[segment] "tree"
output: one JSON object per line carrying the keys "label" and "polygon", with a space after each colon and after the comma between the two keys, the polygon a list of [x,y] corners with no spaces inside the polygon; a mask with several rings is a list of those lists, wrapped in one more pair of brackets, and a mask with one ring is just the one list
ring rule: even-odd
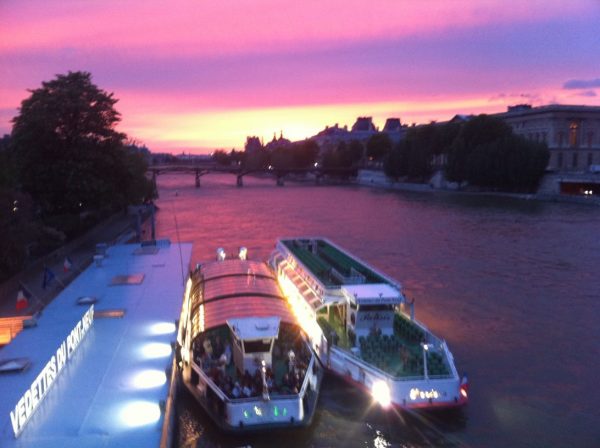
{"label": "tree", "polygon": [[384,133],[378,133],[371,136],[367,142],[367,157],[371,160],[378,161],[384,158],[385,155],[389,153],[392,148],[392,143],[388,135]]}
{"label": "tree", "polygon": [[462,128],[454,140],[448,154],[448,163],[446,169],[446,176],[449,180],[461,183],[466,180],[468,176],[467,169],[468,160],[472,152],[477,146],[487,144],[492,142],[512,135],[512,128],[500,119],[482,114],[475,117],[463,124]]}
{"label": "tree", "polygon": [[14,161],[13,153],[10,148],[10,135],[5,135],[0,140],[0,188],[5,187],[11,187],[16,183]]}
{"label": "tree", "polygon": [[21,186],[30,195],[41,211],[43,217],[62,215],[77,215],[84,211],[107,211],[143,201],[151,191],[151,182],[145,178],[146,162],[140,153],[127,151],[124,146],[126,135],[115,130],[121,116],[114,107],[118,100],[92,83],[91,74],[86,72],[70,72],[43,83],[41,87],[30,91],[31,95],[22,101],[19,113],[13,120],[13,127],[11,138]]}

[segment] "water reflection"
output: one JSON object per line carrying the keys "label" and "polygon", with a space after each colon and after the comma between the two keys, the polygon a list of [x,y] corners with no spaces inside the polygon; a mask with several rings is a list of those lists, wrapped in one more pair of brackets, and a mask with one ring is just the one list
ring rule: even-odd
{"label": "water reflection", "polygon": [[234,176],[206,176],[201,188],[195,190],[192,177],[159,177],[160,195],[157,229],[159,235],[194,242],[192,262],[213,259],[216,247],[247,247],[250,258],[266,259],[278,236],[320,235],[329,238],[402,283],[408,295],[416,300],[417,318],[447,340],[460,371],[469,371],[472,400],[461,416],[404,414],[392,417],[366,411],[371,403],[336,381],[327,380],[314,425],[309,429],[278,438],[233,439],[214,431],[191,400],[183,399],[181,426],[184,446],[281,446],[281,439],[291,446],[370,446],[386,443],[392,446],[467,445],[492,447],[517,446],[600,446],[597,376],[600,365],[600,303],[597,299],[600,288],[600,208],[566,204],[542,203],[494,197],[404,193],[353,187],[316,187],[311,184],[275,187],[273,179],[246,179],[244,188],[236,188]]}

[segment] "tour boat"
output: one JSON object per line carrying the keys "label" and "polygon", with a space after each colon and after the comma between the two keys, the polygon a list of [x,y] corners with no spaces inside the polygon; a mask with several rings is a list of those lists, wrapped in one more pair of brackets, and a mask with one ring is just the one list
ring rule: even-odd
{"label": "tour boat", "polygon": [[466,375],[459,376],[451,353],[445,341],[436,336],[414,317],[414,302],[408,302],[402,291],[401,285],[324,238],[290,238],[278,240],[269,261],[296,316],[309,338],[312,347],[324,366],[353,384],[369,391],[384,409],[391,406],[407,409],[427,409],[462,406],[468,401],[468,384]]}
{"label": "tour boat", "polygon": [[322,370],[315,355],[311,350],[307,335],[298,324],[273,272],[266,263],[246,259],[246,249],[241,248],[239,258],[227,259],[223,250],[219,249],[216,261],[199,264],[190,275],[186,288],[177,337],[177,359],[182,382],[220,429],[233,432],[258,430],[279,427],[293,427],[310,425],[315,409],[322,375]]}

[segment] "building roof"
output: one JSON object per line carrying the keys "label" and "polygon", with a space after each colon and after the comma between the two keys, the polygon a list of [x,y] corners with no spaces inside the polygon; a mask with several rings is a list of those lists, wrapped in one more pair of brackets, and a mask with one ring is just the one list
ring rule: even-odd
{"label": "building roof", "polygon": [[494,115],[504,118],[518,117],[543,113],[572,112],[570,113],[596,113],[600,114],[600,106],[572,105],[567,105],[552,104],[536,107],[532,107],[529,105],[518,105],[509,107],[506,112],[499,113]]}
{"label": "building roof", "polygon": [[[8,345],[0,351],[0,359],[27,358],[31,365],[26,371],[0,374],[0,447],[70,447],[159,446],[164,418],[160,403],[167,399],[169,384],[165,371],[172,363],[171,343],[176,337],[175,320],[179,318],[184,289],[182,274],[189,266],[192,244],[158,243],[156,252],[139,251],[140,245],[120,245],[109,248],[101,266],[92,265],[85,270],[46,307],[33,328],[26,328]],[[41,396],[45,395],[22,429],[20,436],[16,439],[12,429]],[[112,284],[115,277],[144,274],[140,284]],[[80,297],[94,297],[95,304],[77,305]]]}

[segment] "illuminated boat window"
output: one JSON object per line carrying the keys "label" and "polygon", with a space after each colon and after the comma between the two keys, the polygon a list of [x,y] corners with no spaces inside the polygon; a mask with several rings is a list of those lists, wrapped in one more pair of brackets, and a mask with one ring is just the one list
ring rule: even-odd
{"label": "illuminated boat window", "polygon": [[80,305],[89,305],[97,303],[98,299],[96,297],[90,296],[82,296],[77,299],[77,304]]}
{"label": "illuminated boat window", "polygon": [[123,309],[108,309],[104,310],[95,310],[94,313],[94,318],[121,318],[125,315],[125,310]]}
{"label": "illuminated boat window", "polygon": [[122,285],[138,285],[142,283],[144,278],[144,274],[133,274],[129,275],[117,275],[113,277],[110,284],[111,286]]}
{"label": "illuminated boat window", "polygon": [[31,364],[28,358],[14,358],[10,359],[0,360],[0,373],[9,373],[20,372],[26,370]]}

